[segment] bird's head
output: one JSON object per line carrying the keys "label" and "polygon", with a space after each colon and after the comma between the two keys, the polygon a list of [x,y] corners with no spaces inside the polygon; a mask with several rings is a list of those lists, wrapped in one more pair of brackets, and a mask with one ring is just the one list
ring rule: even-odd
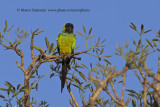
{"label": "bird's head", "polygon": [[69,23],[66,23],[63,27],[63,28],[62,32],[72,34],[70,33],[74,33],[74,28],[73,24]]}

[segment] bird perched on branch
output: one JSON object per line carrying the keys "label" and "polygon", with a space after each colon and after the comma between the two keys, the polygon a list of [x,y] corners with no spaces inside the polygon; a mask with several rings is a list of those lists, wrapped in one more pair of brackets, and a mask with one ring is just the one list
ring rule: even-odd
{"label": "bird perched on branch", "polygon": [[[69,23],[66,23],[63,27],[62,33],[60,33],[57,37],[57,48],[59,55],[64,54],[73,54],[74,52],[75,45],[76,39],[76,37],[74,33],[74,28],[73,24]],[[70,69],[70,65],[69,64],[71,59],[68,57],[63,57],[62,60],[62,68],[61,83],[61,93],[65,85],[65,81],[67,73],[67,69]]]}

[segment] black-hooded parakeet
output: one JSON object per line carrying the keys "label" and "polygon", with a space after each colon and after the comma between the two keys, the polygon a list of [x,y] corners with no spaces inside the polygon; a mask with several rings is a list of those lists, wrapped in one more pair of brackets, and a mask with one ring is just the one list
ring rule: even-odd
{"label": "black-hooded parakeet", "polygon": [[[59,55],[64,54],[73,54],[74,52],[75,45],[76,39],[76,37],[74,33],[74,28],[73,24],[69,23],[66,23],[63,27],[62,33],[60,33],[57,37],[57,48]],[[63,57],[65,58],[62,58],[62,68],[61,83],[61,93],[65,85],[65,81],[67,73],[67,69],[71,69],[70,68],[69,64],[71,59],[67,57]]]}

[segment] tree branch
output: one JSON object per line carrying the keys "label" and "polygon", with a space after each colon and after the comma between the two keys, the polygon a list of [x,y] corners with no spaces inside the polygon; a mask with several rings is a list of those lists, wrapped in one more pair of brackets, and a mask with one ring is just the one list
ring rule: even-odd
{"label": "tree branch", "polygon": [[119,99],[118,95],[113,84],[113,82],[110,82],[112,89],[116,97],[116,99],[120,100]]}
{"label": "tree branch", "polygon": [[[90,101],[91,99],[91,106],[94,107],[94,103],[96,99],[103,89],[104,85],[111,79],[114,77],[115,77],[127,71],[128,69],[127,63],[125,67],[122,71],[111,74],[108,75],[105,79],[105,81],[104,79],[101,83],[100,81],[100,86],[96,89],[95,93],[91,96]],[[90,79],[95,80],[95,78],[90,75],[89,74],[89,78],[92,78]],[[97,79],[97,81],[98,81],[98,80]]]}
{"label": "tree branch", "polygon": [[37,65],[35,67],[31,72],[29,75],[29,78],[31,78],[34,73],[35,73],[42,63],[42,62],[39,61]]}
{"label": "tree branch", "polygon": [[34,59],[34,55],[33,48],[33,43],[34,39],[33,41],[34,35],[35,34],[32,34],[30,47],[31,51],[31,55],[32,61]]}
{"label": "tree branch", "polygon": [[128,71],[124,72],[123,79],[123,85],[122,90],[121,101],[123,101],[124,95],[125,86],[126,76],[126,72]]}
{"label": "tree branch", "polygon": [[76,106],[76,107],[80,107],[77,102],[70,88],[70,83],[69,85],[66,79],[65,83],[66,81],[67,89],[73,101]]}

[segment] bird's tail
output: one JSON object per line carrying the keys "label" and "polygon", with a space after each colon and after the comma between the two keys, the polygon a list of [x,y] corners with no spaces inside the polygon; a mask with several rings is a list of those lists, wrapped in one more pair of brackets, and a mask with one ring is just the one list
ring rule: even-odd
{"label": "bird's tail", "polygon": [[70,65],[70,60],[72,59],[68,58],[67,57],[66,66],[70,71],[70,66],[69,63]]}
{"label": "bird's tail", "polygon": [[65,81],[67,73],[67,67],[66,62],[63,58],[62,60],[62,70],[61,83],[61,94],[62,92],[62,91],[65,85]]}

